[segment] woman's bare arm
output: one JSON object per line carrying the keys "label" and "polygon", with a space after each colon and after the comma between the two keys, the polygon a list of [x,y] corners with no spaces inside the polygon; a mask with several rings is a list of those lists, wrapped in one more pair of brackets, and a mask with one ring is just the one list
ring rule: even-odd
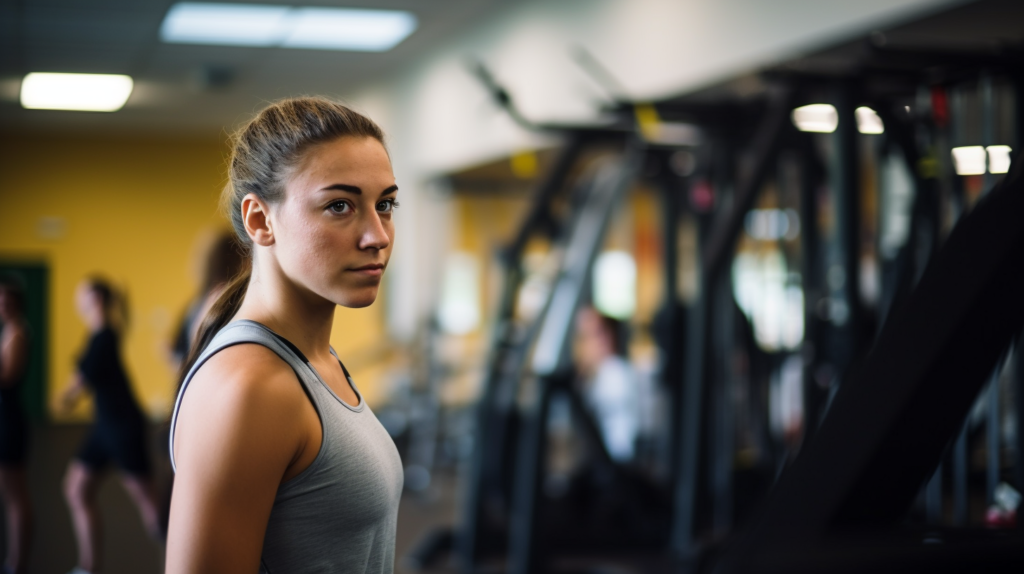
{"label": "woman's bare arm", "polygon": [[239,345],[221,351],[204,365],[191,382],[182,402],[176,424],[174,450],[177,471],[172,498],[167,548],[166,574],[233,573],[253,574],[258,571],[262,544],[271,509],[278,487],[307,447],[309,414],[316,415],[291,368],[271,351],[256,345]]}
{"label": "woman's bare arm", "polygon": [[86,380],[80,371],[75,370],[71,377],[68,385],[64,390],[61,396],[60,406],[63,410],[68,411],[72,410],[81,398],[86,393]]}
{"label": "woman's bare arm", "polygon": [[16,383],[24,373],[27,366],[28,356],[28,338],[23,327],[16,325],[12,325],[6,328],[13,330],[3,338],[4,339],[0,348],[0,388],[8,388]]}

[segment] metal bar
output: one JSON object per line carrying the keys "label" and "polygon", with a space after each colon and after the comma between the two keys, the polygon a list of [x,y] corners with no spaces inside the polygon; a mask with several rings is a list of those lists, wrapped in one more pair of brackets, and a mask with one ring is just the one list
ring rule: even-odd
{"label": "metal bar", "polygon": [[[893,276],[887,281],[877,328],[881,331],[892,310],[908,297],[912,286],[924,271],[922,262],[931,258],[933,241],[919,241],[922,230],[927,230],[930,223],[924,207],[930,203],[928,196],[939,192],[934,179],[926,181],[918,166],[920,159],[917,139],[911,130],[913,126],[909,126],[889,111],[887,106],[875,104],[876,109],[880,109],[886,128],[887,137],[900,151],[909,171],[913,176],[915,195],[911,211],[911,224],[906,242],[890,265],[894,267]],[[924,488],[924,501],[926,521],[930,524],[941,524],[944,520],[943,475],[946,463],[941,461]],[[925,254],[921,256],[922,248]]]}
{"label": "metal bar", "polygon": [[697,299],[687,312],[687,344],[685,356],[684,373],[682,437],[677,441],[679,469],[675,492],[671,545],[676,557],[686,562],[693,558],[696,550],[695,539],[699,468],[703,424],[702,410],[706,380],[706,341],[710,334],[710,313],[717,276],[726,269],[745,215],[752,205],[778,150],[778,144],[786,128],[790,110],[791,92],[786,88],[775,92],[767,113],[753,136],[748,161],[742,167],[734,199],[728,212],[718,220],[698,263],[701,270],[700,291]]}
{"label": "metal bar", "polygon": [[573,224],[573,231],[565,252],[563,269],[553,288],[550,300],[544,314],[532,361],[532,369],[535,375],[548,376],[569,366],[570,337],[572,324],[584,289],[590,278],[591,269],[615,207],[619,204],[635,179],[642,162],[642,152],[634,146],[628,146],[622,161],[607,164],[599,170],[591,192]]}
{"label": "metal bar", "polygon": [[929,524],[937,524],[941,522],[943,518],[942,479],[942,474],[944,465],[940,464],[931,478],[928,482],[925,489],[925,501],[926,518]]}
{"label": "metal bar", "polygon": [[1001,446],[1000,435],[1000,384],[1000,370],[998,366],[993,375],[987,392],[986,403],[986,449],[987,453],[986,476],[986,500],[989,505],[995,502],[995,492],[1000,480],[1001,463],[1000,450]]}
{"label": "metal bar", "polygon": [[707,240],[702,257],[706,275],[716,275],[719,268],[725,265],[731,259],[732,251],[747,212],[752,207],[765,175],[773,164],[772,160],[778,151],[778,143],[781,136],[788,127],[791,103],[791,90],[786,87],[777,90],[772,93],[769,107],[753,136],[746,161],[741,162],[735,195],[729,211],[722,218],[715,220],[715,226]]}
{"label": "metal bar", "polygon": [[968,518],[968,504],[967,448],[967,423],[965,423],[954,444],[953,455],[953,526],[965,526]]}
{"label": "metal bar", "polygon": [[922,172],[920,166],[924,157],[919,146],[924,147],[930,144],[924,140],[927,133],[915,133],[915,126],[904,122],[879,103],[874,104],[884,122],[887,136],[900,150],[907,167],[913,176],[914,192],[910,226],[906,242],[899,250],[894,262],[895,274],[879,328],[881,330],[892,315],[908,298],[913,287],[917,283],[938,245],[937,196],[939,192],[937,174]]}
{"label": "metal bar", "polygon": [[[948,133],[948,145],[938,149],[944,154],[950,154],[953,148],[967,144],[965,136],[966,129],[965,96],[965,88],[961,86],[954,86],[948,89],[949,97],[949,109],[950,119]],[[967,203],[964,180],[955,173],[954,165],[950,165],[945,174],[948,178],[951,194],[954,200],[954,211],[953,215],[957,220],[966,211]]]}
{"label": "metal bar", "polygon": [[844,375],[861,352],[863,313],[859,293],[860,279],[860,184],[858,156],[858,134],[855,113],[855,101],[849,85],[843,84],[836,88],[834,102],[839,118],[838,126],[832,137],[833,143],[833,152],[829,162],[829,186],[834,198],[836,228],[832,254],[828,271],[828,283],[831,299],[840,303],[833,304],[830,318],[836,338],[832,353],[840,372]]}
{"label": "metal bar", "polygon": [[[987,452],[986,477],[986,502],[991,505],[994,501],[996,488],[1000,478],[1000,435],[999,431],[1000,405],[999,378],[1001,363],[994,371],[989,386],[986,404],[986,448]],[[995,109],[992,77],[987,73],[982,75],[979,85],[982,121],[982,145],[987,147],[994,144]],[[987,194],[994,182],[994,178],[987,168],[983,177],[982,194]]]}
{"label": "metal bar", "polygon": [[810,137],[801,137],[802,147],[799,156],[791,156],[791,161],[796,162],[794,173],[798,180],[800,204],[799,214],[800,220],[801,272],[804,294],[804,343],[802,351],[804,355],[804,396],[805,440],[809,440],[817,428],[824,397],[820,387],[815,380],[814,373],[817,363],[817,354],[822,345],[820,322],[816,308],[822,295],[822,277],[818,248],[820,241],[817,213],[817,187],[819,175],[813,166],[814,151]]}
{"label": "metal bar", "polygon": [[570,356],[572,328],[582,295],[589,282],[594,259],[601,246],[612,214],[634,182],[642,165],[643,150],[630,144],[620,160],[608,163],[600,168],[582,207],[572,223],[572,229],[564,257],[564,264],[543,312],[531,363],[531,370],[539,388],[534,405],[527,412],[516,459],[515,484],[510,512],[508,570],[509,574],[529,574],[537,572],[542,560],[538,548],[538,508],[540,503],[539,486],[543,475],[546,445],[547,412],[554,386],[560,383],[571,370]]}
{"label": "metal bar", "polygon": [[1021,345],[1023,336],[1018,336],[1014,350],[1012,379],[1016,426],[1015,439],[1014,478],[1015,486],[1018,491],[1024,492],[1024,362],[1024,345]]}
{"label": "metal bar", "polygon": [[[992,77],[987,74],[983,74],[979,82],[979,96],[981,107],[982,125],[981,144],[986,148],[994,144],[995,116],[995,108]],[[995,179],[987,168],[987,164],[983,177],[982,194],[988,193]]]}
{"label": "metal bar", "polygon": [[673,519],[672,548],[677,557],[685,561],[692,559],[696,550],[694,533],[696,525],[698,467],[700,452],[704,382],[705,345],[709,329],[708,312],[711,297],[709,285],[705,281],[696,301],[687,311],[687,343],[684,367],[683,411],[683,434],[678,443],[680,451],[679,459],[681,467],[678,472],[679,481],[676,486]]}
{"label": "metal bar", "polygon": [[546,456],[548,411],[555,384],[551,377],[540,377],[536,382],[538,389],[536,407],[523,418],[523,429],[518,447],[512,506],[510,510],[508,568],[509,574],[529,574],[539,571],[540,558],[537,546],[538,540],[538,515],[540,503],[540,490]]}
{"label": "metal bar", "polygon": [[462,571],[469,574],[475,571],[480,551],[480,530],[482,526],[484,499],[484,484],[487,474],[488,460],[502,460],[500,455],[489,457],[483,445],[503,444],[503,429],[495,427],[505,419],[494,416],[500,387],[507,370],[506,356],[516,348],[512,319],[519,287],[523,278],[520,262],[526,243],[548,216],[552,200],[563,188],[572,168],[576,165],[588,142],[581,134],[570,134],[566,145],[534,197],[532,207],[520,228],[519,234],[504,253],[505,271],[504,283],[498,310],[498,315],[490,347],[489,367],[477,408],[476,439],[468,470],[466,498],[464,502],[456,549]]}
{"label": "metal bar", "polygon": [[711,451],[712,527],[714,533],[725,533],[731,528],[733,509],[733,463],[735,459],[734,437],[733,394],[735,378],[732,366],[735,335],[735,305],[731,292],[731,276],[723,273],[717,281],[715,303],[716,311],[712,326],[716,332],[713,339],[715,362],[713,369],[718,374],[714,378],[715,383],[714,402],[713,447]]}
{"label": "metal bar", "polygon": [[520,231],[504,253],[505,260],[511,264],[518,263],[526,244],[542,222],[550,216],[551,202],[563,189],[572,169],[577,165],[580,157],[591,140],[584,134],[578,133],[571,133],[550,171],[533,198],[531,208],[519,230]]}
{"label": "metal bar", "polygon": [[660,375],[661,381],[670,393],[670,416],[671,434],[666,446],[670,484],[676,484],[678,465],[677,456],[679,450],[674,445],[679,436],[682,419],[682,377],[685,346],[685,315],[678,297],[679,291],[678,275],[680,258],[678,233],[680,226],[679,219],[683,211],[683,196],[690,181],[680,181],[672,174],[668,164],[668,157],[662,155],[658,181],[662,205],[664,305],[661,311],[663,322],[663,346],[664,360]]}
{"label": "metal bar", "polygon": [[[1015,446],[1014,475],[1016,488],[1020,492],[1024,492],[1024,334],[1019,334],[1013,349],[1015,357],[1012,383],[1013,387],[1016,426],[1014,435],[1016,442]],[[1013,143],[1016,156],[1013,161],[1020,161],[1021,156],[1020,149],[1024,144],[1024,71],[1018,66],[1011,77],[1014,99],[1015,139]],[[1024,528],[1024,520],[1019,520],[1017,528]]]}

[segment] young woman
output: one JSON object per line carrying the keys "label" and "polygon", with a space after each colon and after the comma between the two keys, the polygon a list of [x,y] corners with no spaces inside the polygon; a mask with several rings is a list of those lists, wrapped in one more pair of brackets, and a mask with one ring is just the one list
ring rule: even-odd
{"label": "young woman", "polygon": [[3,570],[4,574],[19,574],[26,571],[27,555],[30,545],[31,523],[31,507],[25,466],[28,447],[28,425],[21,403],[21,386],[27,370],[29,353],[29,329],[24,317],[24,291],[12,280],[0,280],[0,490],[6,511],[7,543],[7,557]]}
{"label": "young woman", "polygon": [[64,481],[64,492],[71,514],[79,552],[79,563],[73,574],[84,574],[97,570],[100,565],[100,526],[96,495],[102,473],[112,461],[122,470],[121,482],[136,505],[149,535],[155,539],[161,539],[161,526],[156,495],[150,476],[150,467],[145,438],[145,419],[133,396],[120,354],[119,337],[115,317],[119,305],[124,319],[123,300],[109,282],[96,277],[82,281],[76,291],[76,307],[89,332],[88,343],[77,364],[77,368],[63,397],[65,408],[71,408],[86,391],[92,391],[95,404],[95,422],[88,436],[69,465]]}
{"label": "young woman", "polygon": [[225,199],[235,231],[251,252],[251,266],[229,285],[204,319],[189,359],[171,425],[171,452],[176,474],[171,506],[166,573],[392,573],[397,510],[403,482],[401,461],[393,442],[365,403],[329,343],[336,306],[365,307],[373,303],[393,246],[396,185],[381,130],[370,120],[341,105],[317,97],[281,101],[266,108],[236,135]]}

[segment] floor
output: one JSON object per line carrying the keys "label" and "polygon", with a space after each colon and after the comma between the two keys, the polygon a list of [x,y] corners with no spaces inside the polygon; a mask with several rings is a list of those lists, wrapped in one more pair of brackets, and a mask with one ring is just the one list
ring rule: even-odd
{"label": "floor", "polygon": [[[76,564],[76,554],[70,520],[61,492],[60,484],[66,466],[89,428],[79,425],[35,427],[32,437],[32,454],[29,471],[35,514],[34,539],[29,571],[34,574],[65,574]],[[162,572],[163,555],[161,546],[147,537],[133,505],[113,474],[104,481],[99,495],[103,518],[103,574],[142,574]],[[405,494],[400,509],[396,548],[396,574],[411,573],[402,560],[407,551],[432,528],[454,523],[456,486],[453,476],[440,475],[425,495]],[[154,452],[163,452],[163,442],[155,429],[150,435]],[[157,464],[159,473],[168,476],[166,460]]]}

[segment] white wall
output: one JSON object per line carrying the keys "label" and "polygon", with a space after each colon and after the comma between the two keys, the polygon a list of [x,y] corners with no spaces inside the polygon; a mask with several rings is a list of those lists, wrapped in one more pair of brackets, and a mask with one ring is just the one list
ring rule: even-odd
{"label": "white wall", "polygon": [[438,211],[422,204],[426,201],[437,202],[422,187],[435,175],[540,144],[540,138],[519,128],[492,104],[487,93],[468,72],[467,61],[481,58],[510,90],[526,116],[539,120],[583,121],[593,117],[603,93],[571,58],[572,46],[584,46],[613,73],[637,100],[669,97],[774,62],[958,2],[954,0],[529,0],[512,3],[481,25],[451,38],[448,44],[422,56],[397,75],[350,96],[350,102],[379,121],[389,134],[403,206],[399,213],[399,235],[390,277],[389,316],[393,333],[400,338],[408,337],[431,304],[421,282],[435,262]]}

